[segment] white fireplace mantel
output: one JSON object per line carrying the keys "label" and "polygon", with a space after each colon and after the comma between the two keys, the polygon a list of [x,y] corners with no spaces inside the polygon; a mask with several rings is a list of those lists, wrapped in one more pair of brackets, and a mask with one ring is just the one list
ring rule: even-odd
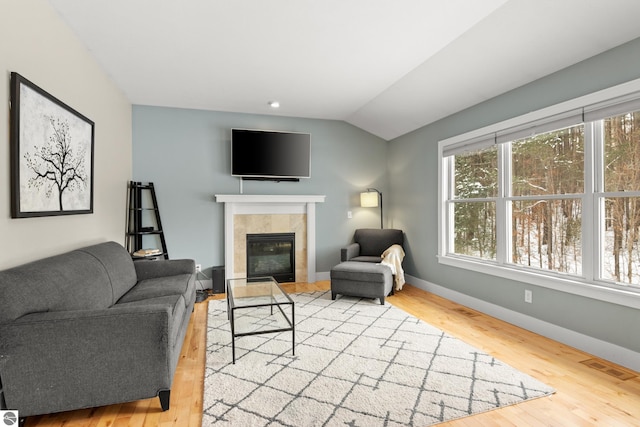
{"label": "white fireplace mantel", "polygon": [[217,202],[245,204],[248,203],[266,203],[270,204],[277,203],[291,204],[289,203],[297,204],[320,203],[324,202],[326,197],[325,195],[256,195],[235,194],[231,195],[215,195]]}
{"label": "white fireplace mantel", "polygon": [[315,282],[316,269],[315,226],[315,204],[325,202],[325,195],[253,195],[236,194],[232,195],[215,195],[216,202],[224,204],[225,230],[225,278],[232,278],[234,270],[234,250],[233,246],[234,230],[234,215],[241,214],[306,214],[307,222],[307,280],[311,283]]}

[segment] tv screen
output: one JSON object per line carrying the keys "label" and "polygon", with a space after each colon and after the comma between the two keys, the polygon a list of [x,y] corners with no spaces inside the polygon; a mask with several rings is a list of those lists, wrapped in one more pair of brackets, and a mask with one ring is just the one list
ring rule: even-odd
{"label": "tv screen", "polygon": [[310,134],[304,133],[269,131],[242,129],[232,129],[231,140],[231,175],[246,178],[286,179],[291,178],[310,178]]}

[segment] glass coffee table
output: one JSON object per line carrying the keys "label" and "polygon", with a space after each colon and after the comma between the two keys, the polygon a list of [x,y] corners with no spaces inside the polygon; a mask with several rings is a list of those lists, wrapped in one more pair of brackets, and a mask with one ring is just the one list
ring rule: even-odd
{"label": "glass coffee table", "polygon": [[294,302],[290,297],[280,286],[276,280],[271,277],[261,277],[259,278],[240,278],[227,280],[227,311],[231,329],[232,341],[232,360],[235,365],[235,340],[239,337],[279,332],[292,331],[292,354],[295,354],[295,313]]}

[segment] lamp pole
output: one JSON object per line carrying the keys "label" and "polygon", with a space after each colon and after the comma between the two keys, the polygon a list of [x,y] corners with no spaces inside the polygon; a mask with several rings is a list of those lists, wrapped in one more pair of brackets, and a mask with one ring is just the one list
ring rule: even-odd
{"label": "lamp pole", "polygon": [[368,188],[367,191],[375,191],[379,196],[380,209],[380,213],[381,219],[380,217],[381,225],[381,229],[383,229],[383,202],[382,193],[378,190],[374,188]]}

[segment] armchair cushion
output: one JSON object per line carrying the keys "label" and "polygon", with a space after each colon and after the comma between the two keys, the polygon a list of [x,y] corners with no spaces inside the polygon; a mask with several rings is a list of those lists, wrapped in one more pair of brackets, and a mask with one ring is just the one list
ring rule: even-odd
{"label": "armchair cushion", "polygon": [[341,251],[341,261],[358,261],[378,263],[382,261],[381,255],[386,249],[395,244],[403,246],[404,240],[404,235],[402,230],[394,229],[357,229],[354,234],[354,243],[342,248]]}

